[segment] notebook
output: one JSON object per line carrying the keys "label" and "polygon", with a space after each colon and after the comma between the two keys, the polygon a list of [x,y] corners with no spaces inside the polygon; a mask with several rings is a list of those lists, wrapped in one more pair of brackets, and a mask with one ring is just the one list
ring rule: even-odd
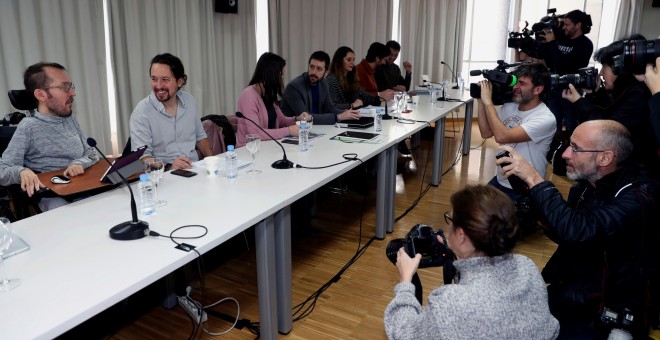
{"label": "notebook", "polygon": [[21,238],[15,234],[13,234],[12,239],[12,243],[2,256],[4,260],[12,256],[28,250],[30,249],[30,246]]}
{"label": "notebook", "polygon": [[337,126],[346,128],[361,129],[367,128],[373,126],[374,122],[374,118],[372,117],[361,117],[357,120],[351,120],[339,122],[338,121]]}

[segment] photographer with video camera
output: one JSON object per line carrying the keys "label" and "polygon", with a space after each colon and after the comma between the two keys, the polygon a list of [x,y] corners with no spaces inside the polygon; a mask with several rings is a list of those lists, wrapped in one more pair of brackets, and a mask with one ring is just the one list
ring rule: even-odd
{"label": "photographer with video camera", "polygon": [[[514,206],[503,193],[485,184],[466,187],[450,196],[451,211],[444,214],[449,226],[447,230],[447,244],[459,259],[453,262],[458,272],[454,284],[446,284],[431,292],[425,309],[415,297],[415,286],[410,282],[423,256],[418,254],[411,258],[403,247],[399,250],[396,263],[400,276],[400,283],[394,287],[395,296],[385,310],[384,324],[388,339],[432,339],[445,338],[450,339],[479,337],[486,339],[555,339],[559,331],[558,322],[549,312],[546,289],[538,269],[530,259],[522,255],[512,254],[518,235]],[[437,242],[444,242],[439,236]]]}
{"label": "photographer with video camera", "polygon": [[[547,162],[546,157],[551,142],[556,130],[555,118],[552,113],[540,99],[550,75],[543,64],[523,64],[514,70],[513,74],[517,77],[517,81],[513,88],[513,102],[504,104],[498,114],[493,102],[492,87],[491,81],[485,80],[480,82],[481,93],[478,102],[479,107],[478,124],[482,138],[489,138],[494,136],[497,143],[510,145],[532,163],[537,171],[545,176]],[[516,192],[507,178],[498,172],[488,183],[504,192],[515,202],[519,199],[521,192]]]}
{"label": "photographer with video camera", "polygon": [[548,284],[548,299],[551,312],[561,322],[560,338],[605,339],[612,330],[629,332],[635,338],[645,337],[650,323],[657,321],[660,284],[658,270],[659,258],[660,226],[660,187],[644,169],[631,160],[632,144],[630,133],[622,124],[612,120],[591,120],[578,125],[570,139],[570,147],[562,154],[567,163],[567,176],[576,181],[565,200],[552,182],[546,180],[515,150],[507,146],[500,146],[512,156],[499,159],[497,164],[510,163],[501,169],[506,176],[516,175],[528,184],[533,211],[544,221],[544,233],[559,246],[542,271],[543,277]]}
{"label": "photographer with video camera", "polygon": [[[591,17],[583,11],[577,10],[573,10],[563,15],[562,28],[563,36],[557,37],[552,28],[546,28],[543,36],[543,40],[538,49],[538,58],[542,59],[553,74],[563,75],[577,73],[579,69],[588,66],[593,50],[593,43],[584,35],[590,32],[592,24]],[[557,131],[562,131],[562,124],[566,126],[566,130],[570,133],[574,130],[577,124],[571,112],[570,104],[561,97],[562,90],[556,90],[549,93],[548,102],[548,106],[555,116],[557,125]]]}
{"label": "photographer with video camera", "polygon": [[626,127],[631,134],[633,145],[633,159],[649,168],[650,173],[660,176],[659,159],[657,155],[658,143],[654,136],[650,117],[650,113],[647,103],[651,94],[645,85],[636,79],[632,71],[624,68],[616,74],[614,57],[623,54],[623,42],[633,40],[646,40],[643,36],[637,34],[615,42],[596,51],[593,59],[602,65],[594,92],[589,89],[582,89],[587,93],[583,98],[578,92],[573,84],[568,84],[568,88],[563,90],[562,97],[572,103],[573,112],[577,121],[581,122],[598,119],[609,119],[617,121]]}

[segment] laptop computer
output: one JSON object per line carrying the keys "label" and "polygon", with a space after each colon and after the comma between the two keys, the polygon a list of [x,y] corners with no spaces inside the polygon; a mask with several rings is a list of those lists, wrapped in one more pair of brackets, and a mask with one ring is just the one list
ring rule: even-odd
{"label": "laptop computer", "polygon": [[350,120],[339,122],[336,124],[340,127],[350,128],[357,129],[362,129],[370,127],[374,125],[374,118],[372,117],[361,117],[357,120]]}
{"label": "laptop computer", "polygon": [[12,237],[12,242],[8,249],[5,251],[3,255],[2,254],[3,259],[6,259],[12,256],[28,250],[30,249],[30,246],[21,238],[15,234],[13,234]]}

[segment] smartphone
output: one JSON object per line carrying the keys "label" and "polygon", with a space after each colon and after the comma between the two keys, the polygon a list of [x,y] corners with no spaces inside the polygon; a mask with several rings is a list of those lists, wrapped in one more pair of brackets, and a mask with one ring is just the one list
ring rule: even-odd
{"label": "smartphone", "polygon": [[282,143],[298,145],[298,140],[288,139],[284,139],[281,141]]}
{"label": "smartphone", "polygon": [[185,177],[192,177],[197,175],[197,173],[195,172],[182,169],[179,169],[171,171],[171,174],[180,176]]}

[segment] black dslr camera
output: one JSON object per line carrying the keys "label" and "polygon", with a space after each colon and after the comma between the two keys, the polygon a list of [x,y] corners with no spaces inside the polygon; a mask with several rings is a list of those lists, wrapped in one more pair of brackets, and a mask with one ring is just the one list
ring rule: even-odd
{"label": "black dslr camera", "polygon": [[[434,231],[432,227],[424,224],[417,224],[406,234],[405,238],[395,239],[389,242],[386,249],[386,254],[389,260],[396,265],[397,257],[397,253],[402,246],[409,256],[414,257],[418,252],[422,257],[419,268],[443,266],[447,261],[453,261],[454,257],[453,253],[446,245],[447,243],[446,238],[442,230]],[[437,240],[438,234],[442,237],[444,244]]]}
{"label": "black dslr camera", "polygon": [[[510,73],[506,72],[507,68],[516,67],[523,63],[506,64],[503,60],[497,60],[498,66],[493,70],[470,70],[470,76],[477,76],[481,75],[492,83],[492,100],[494,105],[501,105],[504,103],[511,102],[513,97],[513,88],[517,83],[517,76]],[[470,96],[477,99],[481,98],[481,89],[479,83],[470,83]]]}
{"label": "black dslr camera", "polygon": [[636,74],[645,74],[647,64],[655,64],[656,58],[660,57],[660,39],[656,39],[654,40],[627,40],[623,42],[621,48],[622,50],[619,55],[614,56],[614,65],[613,70],[615,74],[619,75],[627,71]]}
{"label": "black dslr camera", "polygon": [[[511,175],[507,178],[511,186],[513,191],[520,195],[525,195],[529,193],[530,189],[526,182],[522,180],[522,179],[515,175]],[[510,154],[507,150],[496,155],[496,159],[504,157],[510,157]],[[505,163],[501,164],[501,168],[507,166],[511,163]]]}
{"label": "black dslr camera", "polygon": [[557,88],[568,89],[568,84],[573,84],[576,89],[586,89],[595,90],[597,83],[598,69],[594,67],[586,67],[578,70],[578,73],[574,74],[566,74],[561,76],[557,74],[552,74],[550,78],[550,86],[551,92]]}

